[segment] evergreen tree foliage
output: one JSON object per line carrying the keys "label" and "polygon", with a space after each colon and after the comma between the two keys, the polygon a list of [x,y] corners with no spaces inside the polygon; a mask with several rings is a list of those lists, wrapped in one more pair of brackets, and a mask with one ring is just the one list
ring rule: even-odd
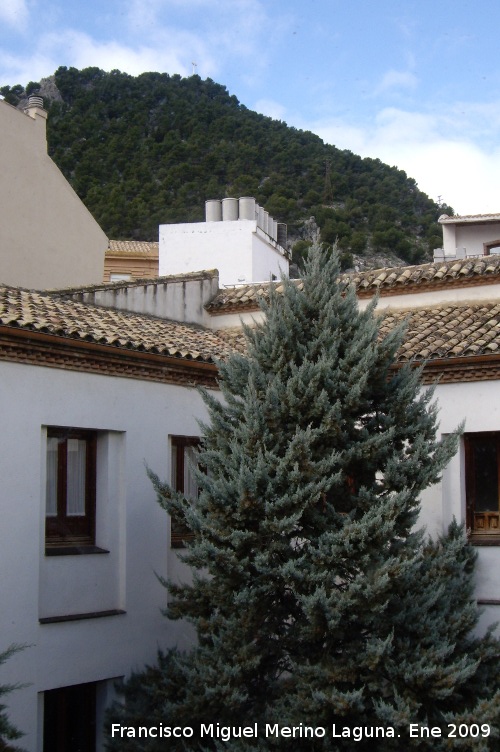
{"label": "evergreen tree foliage", "polygon": [[[452,748],[481,750],[498,748],[500,643],[489,633],[480,639],[472,634],[479,617],[473,594],[474,550],[466,544],[463,530],[454,522],[445,536],[432,543],[416,527],[421,492],[436,481],[456,449],[460,430],[442,440],[436,439],[437,413],[431,390],[421,390],[419,369],[393,366],[403,333],[400,329],[381,339],[373,305],[359,313],[354,290],[339,283],[337,258],[312,249],[302,283],[286,280],[271,290],[265,322],[245,331],[248,355],[236,355],[220,366],[222,401],[205,391],[209,414],[197,477],[201,490],[197,503],[189,502],[152,474],[160,503],[172,514],[182,519],[194,535],[182,557],[195,572],[191,584],[169,584],[168,618],[188,620],[195,628],[199,643],[190,654],[160,654],[159,664],[134,677],[125,690],[126,707],[117,715],[125,725],[143,721],[198,727],[201,722],[241,727],[258,721],[261,734],[258,740],[174,740],[171,749],[359,750],[450,749],[446,723],[491,723],[491,735],[486,739],[461,739]],[[326,738],[263,738],[265,724],[325,726]],[[332,727],[393,726],[401,738],[331,739]],[[443,727],[443,739],[409,739],[410,722]],[[166,741],[122,741],[109,749],[162,750]]]}
{"label": "evergreen tree foliage", "polygon": [[[15,752],[20,749],[11,745],[11,742],[21,737],[22,733],[11,724],[8,718],[6,705],[0,702],[0,750],[3,752]],[[21,649],[19,646],[12,646],[0,654],[0,666],[10,657]],[[17,685],[10,685],[0,684],[0,698],[15,689]]]}

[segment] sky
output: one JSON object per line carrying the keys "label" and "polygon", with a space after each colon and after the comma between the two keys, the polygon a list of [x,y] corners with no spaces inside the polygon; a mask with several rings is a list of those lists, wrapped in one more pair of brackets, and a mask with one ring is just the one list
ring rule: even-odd
{"label": "sky", "polygon": [[246,107],[318,135],[327,143],[402,168],[432,199],[451,205],[458,214],[500,212],[497,184],[500,173],[500,59],[498,52],[499,0],[413,0],[0,0],[0,86],[22,84],[53,74],[59,66],[98,67],[108,71],[116,69],[135,75],[149,70],[189,76],[194,73],[226,86]]}

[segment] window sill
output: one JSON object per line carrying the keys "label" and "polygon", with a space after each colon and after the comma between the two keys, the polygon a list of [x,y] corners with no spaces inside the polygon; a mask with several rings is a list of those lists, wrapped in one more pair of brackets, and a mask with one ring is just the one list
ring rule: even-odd
{"label": "window sill", "polygon": [[469,539],[469,543],[474,546],[500,546],[500,536],[496,535],[493,536],[489,535],[476,535],[472,534]]}
{"label": "window sill", "polygon": [[103,549],[94,545],[55,545],[45,547],[45,556],[56,556],[79,555],[106,554],[110,554],[109,550]]}
{"label": "window sill", "polygon": [[91,612],[79,614],[57,616],[51,617],[45,617],[39,618],[39,623],[44,624],[59,623],[73,621],[77,621],[100,618],[122,615],[126,614],[126,611],[121,609],[113,609],[107,611]]}

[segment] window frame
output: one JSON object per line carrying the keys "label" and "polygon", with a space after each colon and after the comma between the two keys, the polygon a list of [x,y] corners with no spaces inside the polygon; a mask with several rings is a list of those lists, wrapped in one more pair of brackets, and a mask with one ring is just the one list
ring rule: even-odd
{"label": "window frame", "polygon": [[[476,545],[500,545],[500,432],[489,432],[464,433],[465,464],[466,510],[466,525],[470,541]],[[474,443],[479,440],[483,441],[490,438],[496,449],[497,484],[497,511],[491,510],[476,510],[476,461],[474,453]]]}
{"label": "window frame", "polygon": [[[46,459],[48,463],[48,440],[52,438],[58,439],[57,458],[57,493],[56,500],[57,512],[54,516],[47,513],[47,490],[45,494],[45,543],[46,551],[64,547],[95,546],[96,534],[96,498],[97,476],[97,431],[88,429],[48,426],[47,431]],[[68,439],[75,439],[85,441],[86,450],[85,459],[85,513],[82,515],[68,514],[67,506],[68,461],[67,463]]]}
{"label": "window frame", "polygon": [[484,256],[495,255],[499,255],[497,254],[492,254],[491,251],[494,248],[500,247],[500,239],[496,240],[494,240],[486,242],[483,243],[483,254]]}
{"label": "window frame", "polygon": [[[186,466],[186,448],[191,447],[199,449],[201,445],[201,437],[176,435],[171,435],[170,440],[171,466],[171,484],[173,489],[183,494],[185,494],[184,481]],[[193,539],[193,533],[181,522],[176,520],[174,516],[170,515],[170,542],[171,548],[185,548],[185,542]],[[174,458],[174,449],[175,451],[175,461]]]}

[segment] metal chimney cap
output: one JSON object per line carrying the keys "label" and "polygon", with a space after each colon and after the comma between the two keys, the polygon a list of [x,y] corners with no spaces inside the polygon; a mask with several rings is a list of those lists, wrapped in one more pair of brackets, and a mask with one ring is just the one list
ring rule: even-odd
{"label": "metal chimney cap", "polygon": [[29,95],[27,107],[29,108],[34,107],[38,107],[42,109],[44,109],[44,102],[43,98],[39,96],[31,95],[30,97]]}

